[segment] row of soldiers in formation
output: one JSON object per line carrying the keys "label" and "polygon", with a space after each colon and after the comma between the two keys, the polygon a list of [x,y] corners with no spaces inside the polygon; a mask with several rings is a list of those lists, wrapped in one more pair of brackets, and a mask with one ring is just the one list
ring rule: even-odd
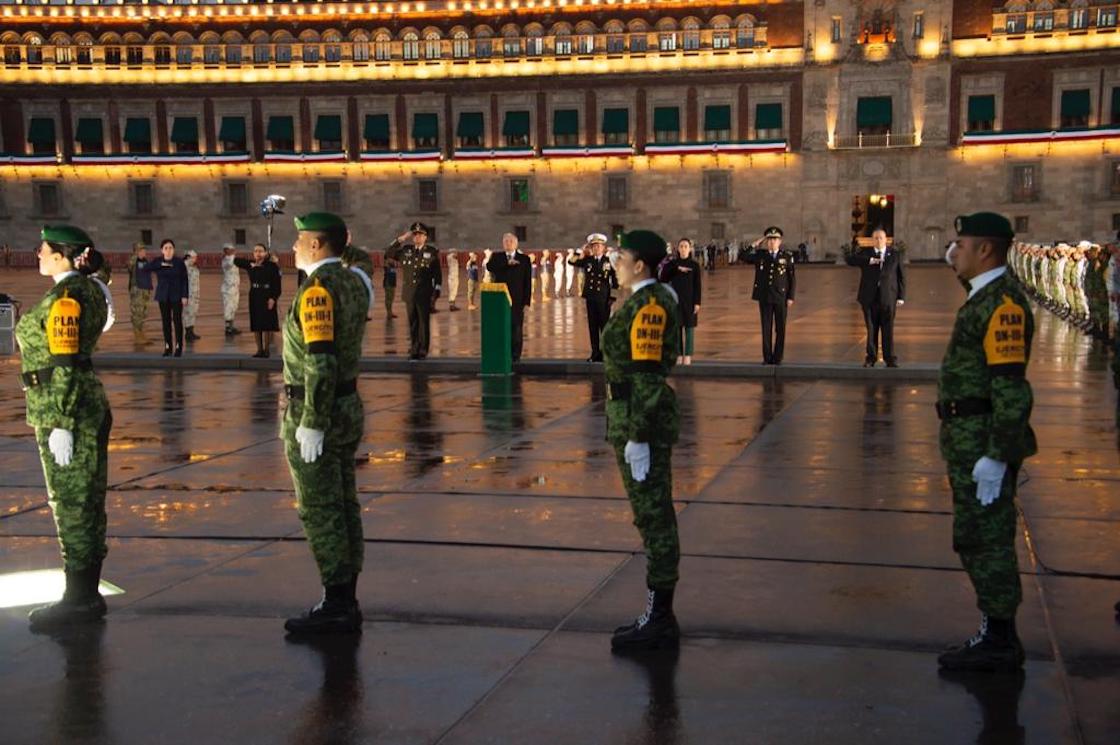
{"label": "row of soldiers in formation", "polygon": [[1102,247],[1085,240],[1073,245],[1063,242],[1047,245],[1016,242],[1009,261],[1010,267],[1036,301],[1091,336],[1106,341],[1115,334],[1120,312],[1120,243]]}
{"label": "row of soldiers in formation", "polygon": [[[1007,218],[993,213],[958,217],[958,237],[947,257],[969,294],[957,317],[940,370],[936,410],[941,423],[939,440],[952,491],[953,545],[975,589],[982,622],[976,635],[938,657],[945,669],[1018,670],[1025,660],[1015,621],[1022,594],[1015,544],[1017,515],[1014,500],[1019,468],[1038,449],[1029,421],[1034,396],[1026,376],[1035,324],[1023,289],[1005,267],[1014,233]],[[283,377],[287,401],[280,432],[303,527],[324,588],[321,602],[284,624],[290,634],[361,633],[363,619],[356,595],[365,541],[355,479],[356,452],[363,436],[364,412],[357,384],[361,349],[373,297],[368,254],[352,247],[344,221],[331,213],[311,213],[295,219],[294,264],[305,274],[283,323]],[[105,327],[108,301],[90,276],[101,262],[89,234],[73,225],[44,227],[38,252],[39,273],[54,280],[43,298],[16,326],[28,423],[34,430],[62,551],[67,587],[61,600],[30,612],[31,628],[47,632],[73,625],[100,622],[108,610],[98,586],[106,553],[108,446],[112,420],[108,397],[92,365],[92,354]],[[618,284],[632,293],[608,319],[600,338],[606,387],[606,431],[645,551],[647,598],[644,613],[612,634],[611,649],[630,650],[675,645],[681,635],[672,604],[679,577],[680,547],[672,493],[671,456],[680,428],[680,407],[667,378],[678,357],[676,343],[681,325],[677,294],[657,276],[668,254],[664,237],[639,229],[622,235],[616,269]],[[391,244],[389,254],[410,272],[431,270],[438,288],[439,270],[422,225],[416,224]],[[790,260],[780,249],[780,229],[770,228],[759,274],[784,278]],[[507,234],[502,253],[492,256],[491,271],[496,275],[518,257],[515,237]],[[793,298],[787,293],[764,301],[785,307]]]}

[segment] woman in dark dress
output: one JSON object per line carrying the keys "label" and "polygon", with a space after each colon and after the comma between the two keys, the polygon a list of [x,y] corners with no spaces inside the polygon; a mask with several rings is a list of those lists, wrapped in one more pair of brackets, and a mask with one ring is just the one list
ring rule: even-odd
{"label": "woman in dark dress", "polygon": [[701,305],[701,266],[692,257],[693,245],[690,239],[682,238],[678,243],[676,256],[664,265],[659,277],[660,281],[670,284],[677,294],[681,318],[681,337],[678,341],[679,364],[691,365],[694,348],[694,337]]}
{"label": "woman in dark dress", "polygon": [[270,348],[273,333],[279,331],[278,312],[278,302],[281,292],[281,274],[278,266],[271,258],[266,247],[262,244],[256,244],[253,249],[252,260],[241,258],[234,258],[234,264],[248,273],[250,284],[249,296],[250,326],[257,344],[257,351],[252,357],[265,358],[270,357]]}
{"label": "woman in dark dress", "polygon": [[143,268],[157,275],[157,283],[154,295],[160,307],[164,344],[163,357],[172,356],[172,343],[174,337],[174,357],[181,357],[184,339],[183,310],[189,299],[189,283],[187,269],[183,259],[175,255],[176,248],[172,239],[164,239],[160,245],[161,257],[149,261]]}

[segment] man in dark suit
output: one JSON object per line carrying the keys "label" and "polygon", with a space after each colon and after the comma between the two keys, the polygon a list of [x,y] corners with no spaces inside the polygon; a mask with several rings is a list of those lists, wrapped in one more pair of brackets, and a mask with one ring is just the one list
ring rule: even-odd
{"label": "man in dark suit", "polygon": [[878,359],[880,339],[883,359],[888,367],[898,367],[893,347],[893,332],[896,309],[905,303],[905,276],[900,253],[887,245],[887,237],[884,229],[876,228],[871,235],[875,245],[850,254],[846,260],[849,265],[859,267],[861,273],[857,299],[863,310],[867,336],[865,360],[864,367],[874,367]]}
{"label": "man in dark suit", "polygon": [[[397,237],[385,252],[385,259],[395,261],[401,274],[402,294],[406,309],[409,324],[410,344],[409,359],[421,360],[427,357],[430,343],[430,314],[434,299],[438,298],[442,282],[442,271],[438,249],[428,242],[428,229],[423,223],[417,222],[411,225],[409,230]],[[411,243],[403,243],[411,237]]]}
{"label": "man in dark suit", "polygon": [[567,263],[586,272],[582,295],[585,300],[587,313],[591,351],[589,362],[602,362],[602,354],[600,346],[600,337],[610,315],[611,290],[618,288],[617,278],[606,252],[607,237],[600,233],[590,234],[578,257],[569,257]]}
{"label": "man in dark suit", "polygon": [[[781,248],[783,232],[780,228],[772,226],[767,228],[762,239],[756,241],[751,245],[755,250],[747,260],[756,266],[752,296],[759,304],[762,329],[763,364],[781,365],[783,359],[786,323],[788,308],[794,303],[795,291],[795,264],[793,254]],[[765,241],[765,249],[758,248]]]}
{"label": "man in dark suit", "polygon": [[518,239],[513,233],[505,233],[502,239],[503,251],[492,255],[486,263],[486,268],[493,277],[494,282],[505,284],[511,298],[511,341],[513,362],[518,362],[522,356],[524,312],[530,306],[532,297],[532,270],[528,256],[518,250]]}

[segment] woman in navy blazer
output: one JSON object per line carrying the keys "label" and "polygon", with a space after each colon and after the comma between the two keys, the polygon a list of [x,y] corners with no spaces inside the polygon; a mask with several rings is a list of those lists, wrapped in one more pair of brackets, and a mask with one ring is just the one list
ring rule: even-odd
{"label": "woman in navy blazer", "polygon": [[172,331],[174,327],[174,357],[182,357],[184,334],[182,312],[189,299],[189,286],[186,266],[182,258],[175,255],[175,243],[169,239],[164,239],[160,246],[162,256],[147,263],[145,268],[157,276],[157,285],[154,295],[159,305],[161,315],[163,335],[165,344],[163,357],[172,356]]}

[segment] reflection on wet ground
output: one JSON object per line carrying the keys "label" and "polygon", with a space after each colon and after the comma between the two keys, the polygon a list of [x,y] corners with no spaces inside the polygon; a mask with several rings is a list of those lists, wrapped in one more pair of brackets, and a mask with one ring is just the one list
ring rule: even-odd
{"label": "reflection on wet ground", "polygon": [[[280,620],[316,600],[316,571],[302,537],[277,429],[284,402],[278,373],[113,372],[102,375],[114,409],[109,508],[111,542],[105,577],[122,588],[104,628],[52,639],[29,635],[22,608],[0,609],[0,713],[4,742],[581,743],[1111,743],[1119,730],[1120,658],[1112,606],[1120,597],[1118,523],[1120,488],[1116,404],[1100,351],[1043,316],[1032,376],[1038,398],[1034,421],[1042,449],[1021,474],[1023,603],[1019,626],[1029,655],[1025,677],[939,677],[934,652],[969,635],[977,623],[970,590],[950,548],[949,494],[938,452],[933,385],[688,378],[675,381],[684,417],[673,469],[684,558],[677,605],[686,637],[679,654],[629,659],[608,654],[609,631],[641,610],[644,562],[604,430],[603,387],[599,379],[364,375],[365,433],[358,454],[358,479],[368,553],[359,591],[368,622],[361,642],[285,643]],[[6,372],[0,398],[0,574],[59,566],[32,433],[23,423],[22,395]],[[944,345],[944,332],[922,344]]]}

